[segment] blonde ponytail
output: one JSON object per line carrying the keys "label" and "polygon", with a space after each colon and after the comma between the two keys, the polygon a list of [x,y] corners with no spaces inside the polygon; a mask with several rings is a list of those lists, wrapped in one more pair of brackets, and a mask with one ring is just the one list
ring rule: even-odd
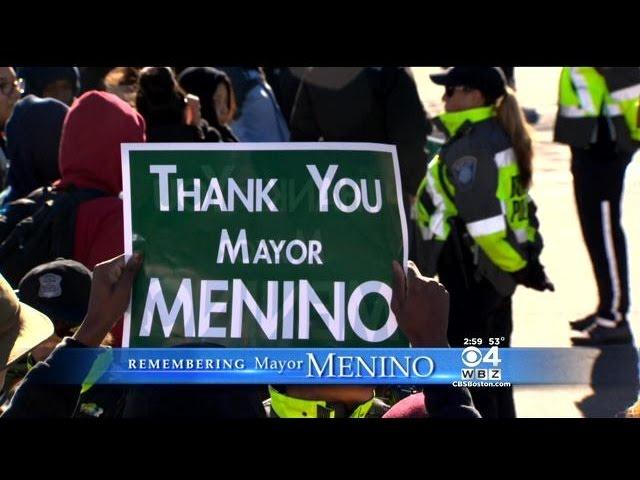
{"label": "blonde ponytail", "polygon": [[511,88],[507,88],[507,93],[497,102],[497,116],[498,120],[509,136],[514,149],[520,173],[520,181],[523,188],[527,189],[531,186],[532,176],[533,149],[530,132],[522,111],[513,91]]}

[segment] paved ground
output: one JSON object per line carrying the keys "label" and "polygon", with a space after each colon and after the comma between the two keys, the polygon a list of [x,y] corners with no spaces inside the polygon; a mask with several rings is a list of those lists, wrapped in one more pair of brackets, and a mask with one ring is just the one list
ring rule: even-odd
{"label": "paved ground", "polygon": [[[582,240],[573,194],[568,147],[551,142],[559,71],[558,67],[524,67],[516,69],[518,96],[522,105],[536,108],[543,117],[535,127],[536,152],[534,182],[532,194],[538,206],[545,246],[542,261],[556,287],[556,293],[541,293],[519,287],[514,299],[514,324],[513,345],[521,347],[570,347],[570,332],[568,321],[592,312],[597,302],[596,287],[587,252]],[[603,351],[583,348],[580,352],[580,361],[583,366],[582,384],[567,386],[517,387],[515,394],[518,417],[577,417],[609,416],[637,395],[638,363],[636,352],[625,349],[610,349]],[[630,319],[635,338],[640,338],[640,308],[635,301],[640,283],[640,226],[638,211],[633,208],[640,206],[640,156],[636,155],[627,172],[623,202],[623,224],[627,234],[632,302]],[[442,87],[434,86],[428,79],[428,73],[440,70],[432,67],[414,67],[413,71],[418,83],[420,95],[430,114],[438,114],[441,103]]]}

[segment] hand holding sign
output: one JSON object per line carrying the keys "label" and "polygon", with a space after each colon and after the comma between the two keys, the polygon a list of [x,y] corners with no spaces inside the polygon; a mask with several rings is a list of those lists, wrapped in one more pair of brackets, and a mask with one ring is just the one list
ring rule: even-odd
{"label": "hand holding sign", "polygon": [[391,307],[395,315],[399,327],[409,339],[413,347],[448,347],[447,334],[449,306],[449,295],[443,285],[436,281],[423,276],[413,262],[408,262],[408,274],[406,275],[398,262],[394,261],[393,266],[394,280]]}
{"label": "hand holding sign", "polygon": [[121,318],[128,306],[134,279],[142,264],[142,256],[135,252],[125,265],[124,254],[99,264],[94,268],[89,304],[87,314],[82,324],[73,336],[74,339],[88,346],[99,346],[102,341],[117,321]]}

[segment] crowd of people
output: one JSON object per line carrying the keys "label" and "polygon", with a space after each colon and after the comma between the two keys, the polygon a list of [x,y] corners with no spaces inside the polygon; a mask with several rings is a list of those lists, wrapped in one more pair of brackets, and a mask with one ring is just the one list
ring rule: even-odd
{"label": "crowd of people", "polygon": [[[104,350],[122,345],[122,315],[128,304],[132,282],[144,259],[139,253],[124,263],[120,144],[128,142],[361,142],[393,144],[397,149],[409,239],[409,273],[398,264],[390,265],[394,278],[392,307],[399,326],[414,347],[466,347],[470,339],[504,338],[501,347],[509,347],[512,330],[512,297],[518,285],[544,292],[555,290],[540,261],[543,244],[535,203],[529,192],[534,170],[534,147],[527,123],[537,121],[535,112],[523,110],[516,99],[513,67],[452,67],[430,76],[443,90],[444,114],[430,118],[420,100],[411,69],[407,67],[144,67],[0,67],[0,379],[0,411],[4,417],[147,417],[170,416],[258,417],[468,417],[511,418],[517,416],[511,388],[468,388],[430,385],[390,401],[370,386],[119,386],[95,384],[90,370],[83,385],[50,385],[63,366],[61,351],[91,347]],[[625,238],[620,222],[620,202],[625,169],[639,144],[640,69],[628,67],[563,67],[555,139],[571,146],[575,192],[580,222],[597,281],[600,300],[597,311],[570,324],[579,333],[574,345],[628,344],[633,341],[628,321],[629,297]],[[426,147],[428,135],[440,136],[442,145],[436,153]]]}

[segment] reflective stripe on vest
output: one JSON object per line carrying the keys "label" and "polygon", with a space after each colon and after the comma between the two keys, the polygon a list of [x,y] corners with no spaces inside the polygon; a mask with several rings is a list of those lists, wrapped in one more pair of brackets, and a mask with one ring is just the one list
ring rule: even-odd
{"label": "reflective stripe on vest", "polygon": [[610,117],[622,115],[622,111],[619,105],[615,104],[607,104],[606,107],[605,114]]}
{"label": "reflective stripe on vest", "polygon": [[[416,197],[416,211],[417,215],[416,220],[421,233],[422,239],[426,241],[435,238],[439,240],[447,240],[450,230],[449,219],[457,214],[457,210],[455,206],[444,189],[449,188],[452,192],[453,188],[449,183],[443,170],[443,165],[439,156],[437,155],[429,164],[426,175],[418,189]],[[434,211],[429,213],[421,201],[423,195],[427,194],[434,207]]]}
{"label": "reflective stripe on vest", "polygon": [[[575,87],[577,95],[579,96],[581,109],[582,108],[587,116],[597,116],[600,109],[599,108],[603,97],[598,98],[596,95],[604,93],[600,88],[594,92],[590,91],[590,85],[596,86],[590,81],[591,79],[590,72],[581,71],[581,67],[571,67],[570,70],[571,78]],[[599,84],[598,87],[602,87]]]}
{"label": "reflective stripe on vest", "polygon": [[[562,116],[570,118],[582,118],[590,116],[586,114],[584,110],[580,109],[579,107],[567,106],[560,106],[560,112]],[[606,116],[617,116],[622,115],[622,111],[618,104],[607,104],[604,112]]]}
{"label": "reflective stripe on vest", "polygon": [[517,229],[513,231],[518,243],[525,243],[529,241],[527,228],[523,229]]}
{"label": "reflective stripe on vest", "polygon": [[504,215],[501,214],[496,216],[472,222],[466,224],[468,230],[472,237],[476,238],[482,236],[488,235],[506,230],[506,223]]}
{"label": "reflective stripe on vest", "polygon": [[588,116],[580,107],[561,105],[560,108],[560,114],[565,117],[572,118],[582,118]]}
{"label": "reflective stripe on vest", "polygon": [[600,114],[601,108],[607,96],[607,89],[604,77],[597,72],[594,67],[564,67],[561,76],[559,95],[560,114],[570,118],[596,117]]}
{"label": "reflective stripe on vest", "polygon": [[617,101],[633,100],[637,100],[640,96],[640,84],[618,90],[614,91],[613,90],[610,94],[613,99]]}

